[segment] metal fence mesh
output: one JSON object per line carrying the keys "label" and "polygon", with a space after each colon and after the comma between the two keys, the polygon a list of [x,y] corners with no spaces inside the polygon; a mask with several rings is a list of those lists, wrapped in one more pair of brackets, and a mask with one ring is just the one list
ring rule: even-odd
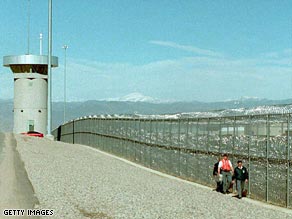
{"label": "metal fence mesh", "polygon": [[145,119],[140,118],[91,118],[75,120],[67,123],[53,131],[55,138],[63,142],[83,144],[97,148],[163,172],[208,186],[215,186],[212,175],[213,165],[223,153],[228,153],[234,167],[238,159],[243,160],[244,165],[249,169],[250,177],[248,188],[250,197],[256,199],[291,208],[292,188],[290,177],[292,175],[290,167],[291,158],[290,154],[291,148],[291,113],[282,114],[257,115],[222,117],[198,118],[158,119],[152,118]]}

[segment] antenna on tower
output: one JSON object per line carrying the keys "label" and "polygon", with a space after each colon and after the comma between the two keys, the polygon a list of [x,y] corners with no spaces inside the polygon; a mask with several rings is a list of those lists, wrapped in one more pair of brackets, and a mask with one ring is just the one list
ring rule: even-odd
{"label": "antenna on tower", "polygon": [[39,37],[40,41],[40,55],[42,55],[42,49],[43,51],[42,46],[43,46],[42,43],[43,35],[44,34],[40,33],[40,39]]}
{"label": "antenna on tower", "polygon": [[27,54],[30,54],[30,0],[28,0],[28,4],[27,13],[28,19],[27,23],[28,21],[27,30],[27,46],[28,46],[27,50]]}

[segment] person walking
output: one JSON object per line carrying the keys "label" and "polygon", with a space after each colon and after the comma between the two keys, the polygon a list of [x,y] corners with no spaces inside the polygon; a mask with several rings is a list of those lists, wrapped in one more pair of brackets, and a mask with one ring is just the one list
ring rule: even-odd
{"label": "person walking", "polygon": [[218,175],[219,177],[221,173],[222,174],[223,182],[223,194],[225,194],[227,193],[229,188],[232,181],[232,177],[234,170],[232,166],[231,162],[228,158],[228,155],[224,153],[223,158],[219,163],[218,168]]}
{"label": "person walking", "polygon": [[220,157],[219,155],[218,160],[214,165],[213,172],[213,176],[215,180],[216,184],[216,191],[218,192],[222,192],[223,188],[221,187],[223,186],[222,183],[222,177],[221,173],[219,176],[218,173],[218,166],[221,159],[221,155]]}
{"label": "person walking", "polygon": [[246,167],[244,167],[241,160],[238,160],[237,165],[237,166],[234,171],[234,177],[236,181],[236,186],[238,194],[238,198],[240,199],[242,198],[242,194],[245,189],[245,183],[247,183],[249,177],[248,172]]}

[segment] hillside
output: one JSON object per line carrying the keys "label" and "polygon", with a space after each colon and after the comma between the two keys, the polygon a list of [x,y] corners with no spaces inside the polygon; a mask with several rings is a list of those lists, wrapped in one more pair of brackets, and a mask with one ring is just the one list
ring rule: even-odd
{"label": "hillside", "polygon": [[[67,103],[67,107],[66,120],[69,120],[88,115],[113,114],[143,114],[147,115],[156,114],[170,114],[186,112],[211,111],[224,109],[245,108],[268,105],[279,105],[292,103],[292,99],[280,100],[272,100],[252,98],[241,98],[243,99],[208,103],[195,101],[191,102],[182,102],[160,103],[154,103],[138,101],[137,102],[125,101],[98,101],[74,102]],[[0,132],[10,132],[13,128],[13,100],[0,100]],[[53,111],[52,120],[52,127],[54,128],[63,123],[63,102],[54,102],[52,107]]]}

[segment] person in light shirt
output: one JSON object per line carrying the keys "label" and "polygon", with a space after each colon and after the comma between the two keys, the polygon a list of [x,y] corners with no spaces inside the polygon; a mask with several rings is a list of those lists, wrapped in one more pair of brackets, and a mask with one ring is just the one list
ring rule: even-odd
{"label": "person in light shirt", "polygon": [[223,182],[223,194],[225,194],[227,193],[229,188],[232,181],[232,177],[234,170],[231,162],[228,158],[228,155],[224,153],[223,158],[219,163],[218,168],[218,175],[222,174]]}

